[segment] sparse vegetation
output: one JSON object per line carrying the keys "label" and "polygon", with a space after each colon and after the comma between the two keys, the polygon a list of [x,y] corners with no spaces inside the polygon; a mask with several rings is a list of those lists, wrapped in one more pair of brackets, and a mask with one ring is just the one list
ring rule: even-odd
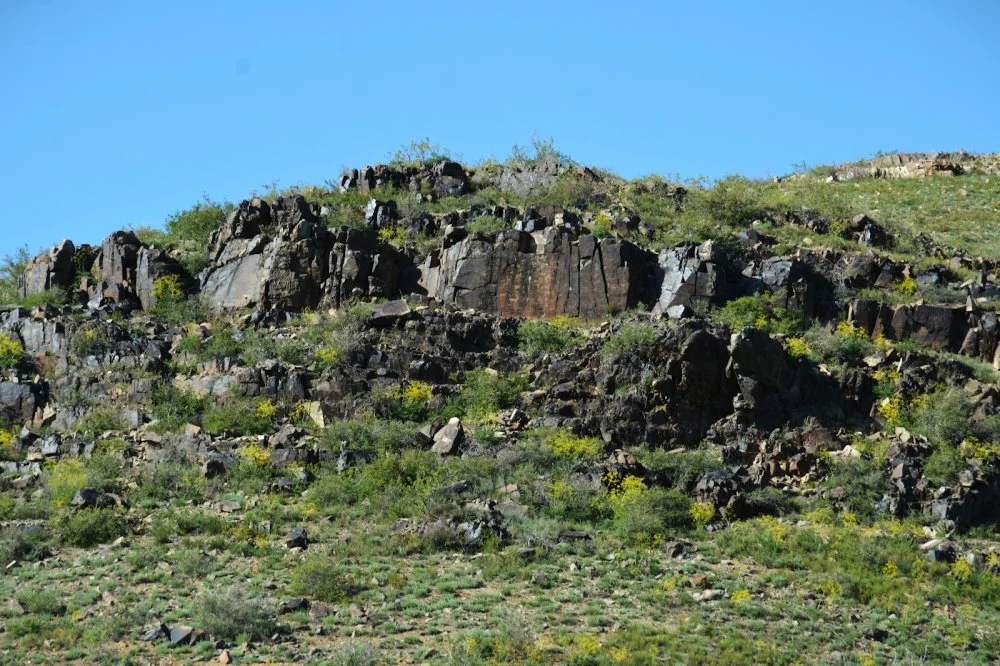
{"label": "sparse vegetation", "polygon": [[[1000,424],[992,359],[926,348],[918,341],[948,318],[915,321],[909,340],[887,340],[848,320],[847,304],[861,296],[888,306],[918,302],[963,304],[972,290],[976,316],[992,311],[992,268],[977,269],[968,256],[918,256],[913,231],[925,230],[939,243],[996,254],[995,176],[970,175],[922,181],[818,182],[816,169],[774,183],[733,177],[714,183],[646,178],[628,182],[601,170],[584,171],[546,141],[481,166],[473,193],[450,199],[428,185],[427,174],[448,153],[426,140],[401,149],[392,159],[412,170],[415,193],[383,184],[365,193],[333,184],[270,191],[326,206],[326,224],[349,224],[366,243],[391,243],[411,257],[439,247],[441,212],[486,239],[508,228],[489,206],[533,207],[549,220],[555,203],[599,239],[619,235],[649,249],[711,239],[723,283],[712,298],[697,296],[696,316],[673,320],[648,313],[660,282],[630,297],[640,311],[608,312],[606,320],[493,318],[413,296],[407,316],[372,316],[377,298],[400,295],[362,290],[314,302],[318,310],[210,311],[185,275],[161,278],[152,285],[157,305],[147,312],[70,305],[57,315],[19,312],[0,323],[0,369],[7,374],[0,411],[0,584],[0,660],[15,663],[137,663],[214,661],[224,647],[236,662],[536,664],[691,663],[986,663],[999,652],[1000,548],[991,498],[1000,474]],[[137,231],[195,270],[204,262],[207,240],[230,207],[207,201],[172,217],[164,231]],[[767,257],[793,254],[829,280],[734,298]],[[747,326],[774,334],[752,372],[728,361],[729,336]],[[864,211],[899,240],[891,249],[858,245],[850,218]],[[370,197],[394,201],[407,219],[370,232],[363,209]],[[538,167],[545,185],[504,193],[488,178]],[[843,267],[870,249],[878,265],[862,287],[848,286]],[[0,264],[0,295],[13,294],[27,255]],[[461,420],[461,444],[447,454],[431,443],[453,417]],[[159,630],[192,627],[191,639],[170,643]],[[65,295],[52,290],[27,302],[65,304]],[[715,338],[703,360],[692,334]],[[969,313],[962,312],[952,333],[963,342]],[[751,225],[761,236],[737,239]]]}

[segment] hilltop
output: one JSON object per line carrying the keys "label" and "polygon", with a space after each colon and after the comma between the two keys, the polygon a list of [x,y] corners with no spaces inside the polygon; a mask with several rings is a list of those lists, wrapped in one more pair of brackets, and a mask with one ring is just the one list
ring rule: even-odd
{"label": "hilltop", "polygon": [[0,459],[0,662],[170,663],[209,660],[336,663],[657,663],[667,658],[695,663],[953,661],[988,663],[998,651],[1000,448],[1000,155],[898,153],[763,181],[732,176],[715,183],[630,179],[573,162],[542,143],[505,161],[465,165],[421,146],[385,164],[350,169],[326,185],[267,192],[233,204],[207,200],[171,217],[163,229],[117,230],[95,246],[65,240],[39,256],[9,259],[0,276]]}

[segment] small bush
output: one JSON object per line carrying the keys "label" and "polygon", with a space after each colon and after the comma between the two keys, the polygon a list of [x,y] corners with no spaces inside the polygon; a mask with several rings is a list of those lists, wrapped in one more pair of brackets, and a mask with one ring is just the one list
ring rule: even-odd
{"label": "small bush", "polygon": [[52,615],[63,615],[66,611],[66,606],[58,596],[52,590],[42,590],[26,589],[20,591],[16,596],[18,604],[29,614]]}
{"label": "small bush", "polygon": [[967,468],[966,462],[959,454],[955,446],[947,444],[939,444],[927,459],[924,466],[923,473],[935,487],[953,485],[957,480],[959,474]]}
{"label": "small bush", "polygon": [[17,439],[14,433],[4,428],[0,427],[0,460],[12,459],[14,455],[14,445]]}
{"label": "small bush", "polygon": [[606,480],[610,489],[608,501],[613,517],[615,528],[623,538],[632,543],[642,545],[650,545],[663,537],[668,529],[687,528],[692,525],[691,501],[686,495],[673,489],[655,488],[648,488],[640,477],[628,476],[619,480],[612,472]]}
{"label": "small bush", "polygon": [[232,399],[223,404],[212,407],[205,412],[202,418],[202,426],[207,433],[214,435],[229,433],[239,436],[267,434],[273,430],[272,418],[277,413],[277,409],[267,398],[254,401],[250,400]]}
{"label": "small bush", "polygon": [[250,596],[245,587],[234,586],[216,590],[205,590],[199,598],[197,612],[198,626],[213,637],[223,640],[234,640],[241,636],[253,640],[264,640],[274,634],[278,627],[274,608],[266,600]]}
{"label": "small bush", "polygon": [[28,309],[45,306],[59,307],[66,304],[68,297],[67,293],[62,287],[54,287],[49,289],[29,295],[20,301],[21,306]]}
{"label": "small bush", "polygon": [[577,324],[574,319],[567,317],[556,317],[550,321],[538,320],[528,320],[520,322],[518,330],[519,349],[526,354],[534,354],[540,352],[553,353],[569,348],[579,340],[579,336],[574,329]]}
{"label": "small bush", "polygon": [[126,426],[119,409],[111,406],[91,408],[74,426],[74,431],[78,433],[97,434],[112,431],[119,431],[124,430]]}
{"label": "small bush", "polygon": [[28,263],[32,258],[26,247],[21,247],[12,255],[6,255],[0,262],[0,304],[15,304],[21,300],[18,288],[18,281],[24,273]]}
{"label": "small bush", "polygon": [[181,295],[177,297],[168,297],[158,299],[150,312],[164,323],[175,326],[208,320],[210,314],[209,309],[197,295],[185,296]]}
{"label": "small bush", "polygon": [[16,560],[25,562],[38,560],[44,558],[48,552],[48,540],[45,532],[41,530],[25,529],[16,526],[5,528],[0,528],[0,569],[10,562]]}
{"label": "small bush", "polygon": [[483,367],[464,373],[462,387],[457,396],[449,401],[442,416],[459,416],[467,419],[471,422],[492,420],[498,411],[513,406],[522,392],[527,388],[528,383],[525,378],[517,375],[493,373]]}
{"label": "small bush", "polygon": [[183,501],[194,500],[201,497],[204,484],[204,478],[196,466],[164,461],[152,466],[148,474],[143,477],[136,495],[136,502],[146,504],[156,504],[167,501],[175,497]]}
{"label": "small bush", "polygon": [[157,422],[155,429],[160,432],[175,432],[188,423],[198,423],[208,404],[207,400],[169,384],[163,384],[154,390],[152,398],[152,413]]}
{"label": "small bush", "polygon": [[487,237],[493,237],[507,229],[507,225],[501,219],[494,216],[484,215],[471,220],[466,226],[467,231],[471,234]]}
{"label": "small bush", "polygon": [[734,299],[712,313],[713,318],[736,332],[745,327],[753,327],[774,333],[789,334],[799,329],[801,318],[799,313],[786,308],[778,295],[767,292],[762,292],[755,295]]}
{"label": "small bush", "polygon": [[345,601],[356,594],[358,590],[351,575],[341,570],[339,562],[332,558],[320,555],[311,555],[305,559],[292,571],[290,590],[293,594],[301,595],[318,601],[332,603]]}
{"label": "small bush", "polygon": [[81,326],[73,335],[70,342],[70,349],[75,356],[81,357],[96,356],[108,351],[112,346],[106,330],[99,322]]}
{"label": "small bush", "polygon": [[611,217],[606,213],[602,211],[597,214],[593,219],[591,225],[591,233],[595,238],[600,239],[611,237],[613,234],[613,223]]}
{"label": "small bush", "polygon": [[386,391],[385,397],[389,402],[392,415],[396,418],[409,421],[421,421],[427,416],[427,406],[433,395],[432,386],[424,381],[413,380],[395,385]]}
{"label": "small bush", "polygon": [[873,462],[864,458],[846,458],[837,461],[823,485],[831,489],[842,488],[843,509],[863,518],[871,519],[875,518],[875,504],[890,490],[887,478]]}
{"label": "small bush", "polygon": [[168,234],[171,240],[192,247],[207,247],[210,235],[224,220],[232,205],[227,203],[223,204],[213,202],[207,198],[203,201],[188,209],[176,212],[169,217],[165,225]]}
{"label": "small bush", "polygon": [[329,656],[327,662],[331,666],[376,666],[382,662],[380,654],[376,649],[369,645],[361,644],[348,644],[337,647]]}
{"label": "small bush", "polygon": [[763,209],[761,192],[748,179],[738,176],[729,176],[717,182],[713,188],[707,192],[706,202],[708,211],[715,219],[733,226],[746,226],[751,224],[756,220],[766,218],[766,213]]}
{"label": "small bush", "polygon": [[332,346],[324,346],[316,349],[313,354],[313,360],[321,371],[339,365],[342,357],[339,348]]}
{"label": "small bush", "polygon": [[67,512],[60,515],[53,522],[54,529],[62,543],[83,548],[88,548],[98,544],[109,542],[127,533],[127,524],[124,517],[116,509],[86,509]]}
{"label": "small bush", "polygon": [[78,491],[87,486],[88,478],[86,468],[81,460],[67,458],[45,466],[43,478],[50,498],[54,505],[58,508],[68,505]]}
{"label": "small bush", "polygon": [[618,357],[628,355],[648,359],[653,357],[657,349],[658,339],[655,331],[651,325],[642,323],[623,325],[604,343],[603,350],[606,357]]}

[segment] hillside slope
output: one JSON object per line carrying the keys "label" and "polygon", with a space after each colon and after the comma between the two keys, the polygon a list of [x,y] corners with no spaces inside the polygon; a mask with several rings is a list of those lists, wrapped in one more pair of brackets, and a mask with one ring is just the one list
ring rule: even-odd
{"label": "hillside slope", "polygon": [[440,157],[348,171],[335,183],[253,197],[236,205],[205,202],[172,217],[164,230],[117,230],[96,247],[66,241],[10,270],[0,290],[16,302],[0,307],[0,577],[0,662],[183,663],[205,660],[336,663],[790,663],[947,661],[989,663],[999,649],[1000,550],[996,530],[1000,492],[1000,334],[996,312],[1000,255],[1000,157],[957,153],[893,155],[763,182],[733,177],[712,185],[623,178],[548,154],[468,167]]}

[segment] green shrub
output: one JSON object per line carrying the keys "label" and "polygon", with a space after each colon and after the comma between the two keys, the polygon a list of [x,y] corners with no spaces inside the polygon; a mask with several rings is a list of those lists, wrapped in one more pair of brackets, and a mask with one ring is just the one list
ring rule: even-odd
{"label": "green shrub", "polygon": [[645,466],[650,473],[659,475],[662,483],[683,492],[692,490],[697,481],[706,473],[723,469],[725,466],[718,452],[701,449],[696,450],[668,451],[658,449],[653,451],[641,452],[638,456],[639,462]]}
{"label": "green shrub", "polygon": [[890,489],[887,478],[875,463],[865,458],[842,458],[835,463],[823,486],[829,489],[841,488],[844,508],[857,516],[871,520],[875,518],[875,505]]}
{"label": "green shrub", "polygon": [[331,666],[376,666],[383,662],[378,650],[369,645],[363,644],[355,644],[351,643],[336,647],[332,653],[328,656],[327,663]]}
{"label": "green shrub", "polygon": [[307,557],[295,567],[291,575],[290,591],[294,594],[304,596],[317,601],[331,603],[342,602],[355,595],[359,590],[351,574],[342,568],[340,560],[327,556],[316,554]]}
{"label": "green shrub", "polygon": [[274,406],[266,399],[251,400],[234,398],[228,400],[222,404],[211,407],[202,415],[202,426],[207,433],[214,435],[219,435],[226,433],[239,436],[267,434],[273,431]]}
{"label": "green shrub", "polygon": [[590,232],[597,239],[610,238],[613,234],[613,223],[611,218],[607,213],[602,211],[597,214],[592,220]]}
{"label": "green shrub", "polygon": [[67,458],[45,465],[43,473],[43,480],[47,489],[49,497],[54,504],[58,508],[68,505],[78,491],[87,486],[88,478],[86,468],[81,460]]}
{"label": "green shrub", "polygon": [[126,429],[126,425],[124,421],[119,408],[109,406],[92,408],[74,425],[73,430],[78,433],[97,434],[109,431],[120,431]]}
{"label": "green shrub", "polygon": [[0,561],[5,567],[7,563],[15,560],[26,562],[35,561],[43,558],[47,555],[49,548],[48,538],[45,532],[41,530],[24,529],[17,526],[0,528]]}
{"label": "green shrub", "polygon": [[707,192],[706,202],[708,212],[717,220],[733,226],[746,226],[759,219],[768,217],[762,207],[763,199],[760,192],[749,179],[738,176],[729,176],[717,182],[714,187]]}
{"label": "green shrub", "polygon": [[220,640],[234,640],[240,637],[252,640],[264,640],[273,635],[278,628],[275,610],[266,600],[256,597],[251,597],[245,588],[238,586],[232,586],[220,589],[207,589],[199,596],[197,614],[198,626],[210,635]]}
{"label": "green shrub", "polygon": [[844,360],[859,360],[874,353],[878,348],[865,332],[857,328],[843,322],[836,331],[831,332],[819,326],[814,326],[805,332],[802,337],[809,349],[820,359],[828,361],[837,362]]}
{"label": "green shrub", "polygon": [[498,411],[513,406],[528,384],[526,378],[511,374],[499,374],[483,367],[464,373],[462,385],[457,396],[449,400],[444,410],[443,416],[460,416],[472,422],[492,420]]}
{"label": "green shrub", "polygon": [[184,286],[180,275],[173,274],[169,274],[156,279],[153,284],[152,295],[157,301],[164,300],[178,300],[184,296]]}
{"label": "green shrub", "polygon": [[162,384],[154,390],[152,397],[152,413],[157,422],[154,429],[159,432],[176,432],[189,423],[197,424],[208,406],[209,401],[190,392],[182,390],[171,384]]}
{"label": "green shrub", "polygon": [[400,420],[418,422],[422,421],[426,418],[428,411],[428,404],[433,396],[433,387],[428,383],[417,380],[411,380],[406,382],[397,384],[387,389],[382,397],[393,418]]}
{"label": "green shrub", "polygon": [[29,614],[52,615],[63,615],[66,611],[66,606],[53,590],[45,590],[25,589],[18,592],[16,598],[19,605]]}
{"label": "green shrub", "polygon": [[568,475],[555,478],[544,488],[544,500],[549,514],[556,518],[575,521],[594,522],[606,516],[607,493],[603,485],[581,475]]}
{"label": "green shrub", "polygon": [[449,150],[425,137],[425,138],[402,145],[389,155],[390,164],[397,166],[408,166],[431,165],[441,161],[452,159]]}
{"label": "green shrub", "polygon": [[203,250],[207,248],[210,235],[225,220],[226,216],[233,208],[233,204],[213,202],[206,197],[202,202],[196,204],[190,208],[176,212],[168,218],[165,225],[168,237],[168,241],[186,249]]}
{"label": "green shrub", "polygon": [[210,315],[210,311],[198,295],[187,296],[182,295],[175,297],[165,297],[157,300],[150,312],[166,325],[177,326],[186,324],[206,321]]}
{"label": "green shrub", "polygon": [[640,358],[650,359],[655,355],[658,344],[658,337],[651,324],[641,323],[623,325],[606,341],[602,349],[605,356],[613,358],[628,355]]}
{"label": "green shrub", "polygon": [[664,536],[670,530],[689,528],[693,523],[690,498],[677,490],[664,488],[648,488],[639,477],[627,476],[619,480],[615,478],[609,479],[609,489],[608,502],[613,515],[613,522],[616,530],[626,541],[639,545],[651,545]]}
{"label": "green shrub", "polygon": [[959,454],[955,446],[948,444],[939,444],[927,459],[924,466],[923,473],[934,486],[949,486],[955,484],[960,473],[967,468],[966,462]]}
{"label": "green shrub", "polygon": [[508,228],[502,219],[488,215],[484,215],[471,220],[465,227],[470,234],[487,237],[493,237]]}
{"label": "green shrub", "polygon": [[746,327],[753,327],[774,333],[791,334],[799,330],[801,319],[800,314],[785,307],[779,294],[768,292],[761,292],[754,295],[734,299],[712,312],[713,319],[728,326],[734,332]]}
{"label": "green shrub", "polygon": [[221,361],[227,358],[241,358],[244,350],[244,334],[235,332],[229,328],[221,328],[205,341],[202,344],[198,352],[199,358],[205,361]]}
{"label": "green shrub", "polygon": [[54,287],[47,290],[31,294],[20,300],[20,305],[28,309],[45,306],[61,307],[67,303],[68,297],[66,290],[60,287]]}
{"label": "green shrub", "polygon": [[408,450],[397,453],[388,451],[376,457],[370,463],[341,474],[328,474],[320,477],[309,490],[309,499],[322,510],[329,512],[365,503],[369,511],[392,518],[409,517],[420,514],[428,494],[438,486],[439,470],[436,455],[429,451]]}
{"label": "green shrub", "polygon": [[181,501],[192,501],[201,498],[204,485],[204,478],[200,473],[198,468],[192,465],[164,461],[151,466],[148,472],[143,477],[136,494],[136,502],[140,504],[157,504],[175,497]]}
{"label": "green shrub", "polygon": [[541,320],[527,320],[520,322],[518,329],[519,349],[526,354],[534,354],[540,352],[552,353],[566,349],[577,343],[580,337],[575,330],[577,323],[573,318],[563,316],[555,318],[549,321]]}
{"label": "green shrub", "polygon": [[305,340],[297,338],[279,338],[267,331],[249,331],[244,334],[243,360],[251,366],[268,360],[277,359],[289,365],[306,365],[310,360],[309,344]]}
{"label": "green shrub", "polygon": [[107,543],[127,533],[127,524],[124,516],[115,509],[85,509],[63,512],[53,520],[54,531],[58,534],[62,543],[83,548],[88,548],[101,543]]}
{"label": "green shrub", "polygon": [[70,349],[75,356],[82,357],[97,356],[111,349],[111,341],[104,326],[98,322],[94,322],[82,325],[73,335],[70,342]]}
{"label": "green shrub", "polygon": [[370,460],[386,452],[400,452],[413,440],[413,425],[397,421],[376,419],[358,419],[332,421],[322,435],[322,446],[330,451],[339,452],[342,443],[349,444],[352,454],[361,458]]}

